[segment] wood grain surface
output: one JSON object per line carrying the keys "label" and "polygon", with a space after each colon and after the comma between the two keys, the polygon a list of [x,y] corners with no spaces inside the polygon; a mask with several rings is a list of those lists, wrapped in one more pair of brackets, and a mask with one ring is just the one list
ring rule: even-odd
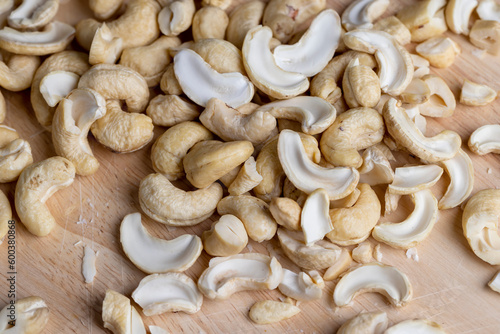
{"label": "wood grain surface", "polygon": [[[45,299],[51,311],[50,320],[43,334],[74,333],[106,333],[101,318],[101,307],[106,288],[110,288],[129,296],[145,275],[131,263],[123,253],[119,240],[119,225],[125,214],[141,211],[137,200],[140,179],[153,172],[150,159],[151,144],[138,152],[127,154],[115,154],[104,148],[91,137],[90,144],[101,165],[95,176],[76,178],[72,186],[56,193],[47,203],[59,224],[49,236],[41,238],[31,235],[15,216],[17,223],[17,298],[36,295]],[[472,253],[462,233],[460,208],[440,212],[439,219],[430,236],[417,247],[420,260],[416,261],[406,258],[405,251],[393,249],[382,244],[383,262],[397,267],[407,274],[413,286],[414,296],[412,301],[401,309],[390,305],[379,294],[371,293],[358,296],[350,306],[339,309],[333,305],[332,294],[336,282],[328,282],[321,300],[299,304],[302,312],[291,319],[270,325],[257,326],[248,319],[248,311],[255,301],[284,297],[277,291],[240,292],[225,301],[215,302],[205,298],[201,311],[193,315],[178,313],[147,317],[141,313],[145,324],[160,326],[173,333],[334,333],[343,322],[362,311],[386,311],[391,324],[411,318],[428,318],[438,323],[449,333],[500,333],[500,295],[490,290],[486,284],[499,269],[482,261]],[[486,54],[481,59],[471,54],[474,49],[466,37],[448,34],[462,46],[462,53],[449,69],[432,71],[445,79],[458,99],[461,83],[465,78],[481,83],[488,84],[496,90],[500,90],[500,59]],[[13,93],[1,89],[7,101],[8,112],[5,124],[16,129],[31,145],[35,163],[55,154],[50,135],[37,123],[30,104],[29,91]],[[458,103],[454,116],[446,119],[428,119],[428,135],[433,135],[447,128],[459,132],[464,143],[476,128],[485,124],[500,123],[500,99],[484,107],[468,107]],[[500,156],[491,154],[484,156],[473,155],[464,144],[465,151],[471,155],[475,170],[474,193],[481,189],[500,187]],[[171,228],[143,216],[143,223],[152,234],[168,240],[188,232],[199,235],[211,225],[212,219],[193,227],[183,228]],[[82,18],[91,16],[85,0],[71,0],[62,4],[57,17],[74,25]],[[81,271],[84,245],[88,245],[98,252],[96,277],[93,284],[85,284]],[[7,252],[5,242],[0,248],[0,306],[7,304]],[[204,252],[196,264],[185,273],[196,280],[208,265],[209,256]],[[404,198],[397,212],[381,221],[397,221],[408,215],[412,207],[408,199]],[[269,245],[251,242],[243,252],[254,251],[264,253],[277,245],[273,240]],[[445,175],[432,189],[438,198],[443,194],[449,180]],[[13,205],[15,183],[0,185]],[[392,1],[387,16],[413,1]],[[328,0],[328,6],[341,12],[349,2]],[[278,258],[285,268],[296,268],[277,251]],[[166,129],[157,127],[154,134],[156,139]],[[418,161],[406,159],[402,153],[402,160],[398,164]],[[385,187],[377,187],[378,194],[382,194]]]}

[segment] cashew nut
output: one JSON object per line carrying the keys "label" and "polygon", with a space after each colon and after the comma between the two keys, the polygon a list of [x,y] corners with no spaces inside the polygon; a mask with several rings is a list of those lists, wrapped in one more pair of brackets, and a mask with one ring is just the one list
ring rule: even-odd
{"label": "cashew nut", "polygon": [[40,58],[36,56],[10,54],[4,51],[0,52],[0,86],[11,91],[20,91],[30,87],[33,78],[40,64]]}
{"label": "cashew nut", "polygon": [[257,324],[261,325],[275,323],[284,320],[288,319],[299,313],[300,313],[300,309],[296,306],[288,303],[269,300],[256,302],[250,309],[249,316],[251,320]]}
{"label": "cashew nut", "polygon": [[410,54],[414,67],[414,74],[413,78],[421,78],[425,75],[429,74],[430,72],[429,68],[430,64],[428,60],[418,55],[414,54]]}
{"label": "cashew nut", "polygon": [[322,289],[325,285],[323,280],[317,271],[312,271],[308,274],[304,272],[296,273],[287,269],[283,269],[283,279],[278,288],[284,295],[299,301],[307,301],[319,299],[322,295]]}
{"label": "cashew nut", "polygon": [[221,218],[212,225],[210,230],[203,232],[202,237],[204,249],[209,254],[213,256],[231,256],[240,253],[246,246],[248,242],[248,236],[244,225],[240,219],[233,215],[229,214],[225,215],[222,215]]}
{"label": "cashew nut", "polygon": [[441,36],[437,36],[429,39],[424,42],[420,43],[415,49],[417,53],[428,60],[432,66],[439,68],[445,68],[451,66],[455,60],[456,56],[460,54],[461,50],[460,46],[458,44],[448,37]]}
{"label": "cashew nut", "polygon": [[15,202],[16,210],[21,221],[32,234],[39,236],[47,236],[56,225],[56,222],[45,203],[56,191],[67,187],[72,184],[75,176],[75,168],[69,160],[61,157],[52,157],[38,163],[31,165],[24,169],[20,176],[16,186],[15,197]]}
{"label": "cashew nut", "polygon": [[95,17],[101,20],[106,20],[110,18],[121,6],[124,0],[89,0],[89,6],[93,13]]}
{"label": "cashew nut", "polygon": [[194,15],[192,25],[192,32],[194,41],[196,42],[203,39],[209,38],[224,39],[227,27],[229,23],[229,18],[225,11],[219,7],[211,6],[207,6],[199,9]]}
{"label": "cashew nut", "polygon": [[232,44],[222,39],[211,38],[207,38],[188,45],[188,48],[194,51],[199,55],[215,70],[220,73],[225,73],[238,72],[245,76],[246,74],[243,62],[241,51]]}
{"label": "cashew nut", "polygon": [[159,12],[157,21],[160,29],[163,34],[169,36],[176,36],[185,31],[190,27],[193,21],[193,17],[196,10],[195,5],[193,0],[166,0],[163,9]]}
{"label": "cashew nut", "polygon": [[478,0],[451,0],[447,3],[445,12],[446,18],[446,22],[449,27],[454,33],[468,35],[469,33],[469,29],[468,27],[471,14],[478,4]]}
{"label": "cashew nut", "polygon": [[428,74],[420,78],[428,85],[431,95],[428,101],[420,105],[419,106],[419,111],[421,115],[435,117],[449,117],[453,115],[456,107],[456,102],[455,97],[450,88],[442,78],[432,74]]}
{"label": "cashew nut", "polygon": [[369,66],[361,65],[359,64],[359,60],[356,58],[350,62],[345,70],[342,85],[345,100],[350,108],[363,107],[374,108],[378,103],[381,96],[380,82],[378,77],[374,71]]}
{"label": "cashew nut", "polygon": [[445,9],[443,8],[436,12],[432,18],[426,23],[419,26],[413,27],[411,30],[411,41],[419,43],[434,37],[441,35],[448,30],[448,26],[445,17]]}
{"label": "cashew nut", "polygon": [[482,0],[483,1],[480,1],[478,7],[477,5],[476,11],[480,19],[483,20],[497,21],[500,22],[500,5],[494,0]]}
{"label": "cashew nut", "polygon": [[463,84],[460,97],[460,103],[465,104],[471,106],[483,106],[488,104],[495,100],[497,96],[497,92],[487,85],[484,85],[472,82],[466,79]]}
{"label": "cashew nut", "polygon": [[360,174],[360,183],[366,183],[372,186],[380,184],[387,184],[392,182],[394,178],[394,172],[389,161],[382,151],[377,146],[373,146],[366,149],[363,153],[363,164],[358,170]]}
{"label": "cashew nut", "polygon": [[[404,103],[413,104],[421,104],[426,102],[430,99],[431,91],[429,87],[425,81],[419,78],[414,77],[410,83],[405,90],[405,91],[400,94],[401,101]],[[412,110],[418,110],[418,106],[417,109]]]}
{"label": "cashew nut", "polygon": [[0,323],[0,332],[7,334],[21,333],[24,334],[41,334],[49,320],[50,311],[45,302],[42,298],[35,296],[28,297],[16,300],[14,306],[16,319],[15,317],[15,326],[10,328],[8,320],[8,309],[12,304],[5,306],[0,312],[0,316],[4,319]]}
{"label": "cashew nut", "polygon": [[302,230],[304,234],[304,239],[307,245],[311,245],[320,240],[324,239],[325,235],[330,232],[333,228],[332,222],[329,215],[329,210],[330,200],[327,192],[323,188],[318,188],[308,196],[302,208],[300,222]]}
{"label": "cashew nut", "polygon": [[371,23],[384,14],[390,3],[390,0],[357,0],[352,2],[344,11],[342,15],[342,23],[345,29],[349,31],[356,29],[370,29],[374,25]]}
{"label": "cashew nut", "polygon": [[9,200],[5,194],[0,189],[0,240],[2,240],[7,233],[9,229],[8,224],[9,222],[12,218],[12,211],[11,206]]}
{"label": "cashew nut", "polygon": [[49,107],[54,107],[62,100],[73,90],[77,87],[80,76],[72,72],[62,71],[53,71],[44,76],[40,82],[40,91],[45,101]]}
{"label": "cashew nut", "polygon": [[4,137],[0,141],[0,183],[5,183],[17,180],[22,171],[28,166],[32,164],[33,160],[31,149],[29,142],[20,138],[15,130],[4,125],[0,125],[0,137]]}
{"label": "cashew nut", "polygon": [[[409,30],[397,17],[393,15],[379,20],[373,25],[373,29],[383,31],[393,36],[401,45],[405,45],[410,43],[412,35]],[[444,15],[443,17],[443,23],[444,21]]]}
{"label": "cashew nut", "polygon": [[365,264],[371,262],[372,262],[373,256],[373,250],[372,246],[370,242],[365,241],[363,242],[362,242],[352,250],[352,259],[356,262],[361,264]]}
{"label": "cashew nut", "polygon": [[131,305],[130,299],[113,290],[107,289],[106,292],[105,298],[102,305],[102,319],[104,324],[104,328],[107,328],[115,334],[145,334],[144,324],[141,317],[133,305]]}
{"label": "cashew nut", "polygon": [[22,4],[10,13],[8,17],[8,23],[10,27],[22,30],[33,30],[41,28],[50,23],[56,14],[59,8],[59,0],[23,0]]}
{"label": "cashew nut", "polygon": [[388,189],[391,193],[399,195],[406,195],[414,193],[418,191],[430,188],[439,180],[443,172],[442,168],[433,164],[426,165],[422,165],[401,167],[395,168],[395,176],[393,182],[389,185]]}
{"label": "cashew nut", "polygon": [[152,120],[154,125],[171,127],[184,122],[196,119],[200,114],[199,106],[190,102],[191,101],[177,95],[158,95],[151,100],[147,108],[146,113]]}
{"label": "cashew nut", "polygon": [[322,278],[327,281],[335,280],[336,279],[349,268],[352,262],[352,258],[348,250],[344,248],[341,252],[337,259],[325,272]]}
{"label": "cashew nut", "polygon": [[241,49],[243,42],[248,31],[260,24],[266,4],[259,0],[255,0],[253,1],[245,2],[241,4],[230,13],[228,25],[226,31],[226,40],[234,44],[237,48]]}
{"label": "cashew nut", "polygon": [[339,329],[336,334],[349,334],[384,333],[388,325],[388,320],[386,312],[369,312],[367,313],[361,313],[344,323]]}
{"label": "cashew nut", "polygon": [[403,321],[399,323],[388,328],[383,334],[397,334],[416,333],[421,332],[419,333],[438,334],[447,334],[440,325],[435,322],[429,320],[423,319],[414,319],[410,320]]}
{"label": "cashew nut", "polygon": [[252,155],[249,159],[247,159],[240,169],[237,175],[233,181],[228,188],[230,195],[241,195],[251,190],[257,186],[264,178],[257,172],[256,167],[256,161]]}
{"label": "cashew nut", "polygon": [[446,191],[446,192],[439,201],[439,209],[443,210],[455,207],[461,204],[469,196],[473,189],[474,181],[474,170],[472,162],[468,154],[460,148],[454,158],[440,162],[440,165],[445,169],[449,176],[450,182]]}
{"label": "cashew nut", "polygon": [[479,155],[484,155],[489,153],[493,153],[500,154],[500,124],[491,124],[489,125],[485,125],[475,130],[471,135],[469,139],[468,144],[470,150]]}
{"label": "cashew nut", "polygon": [[289,198],[283,197],[273,197],[270,202],[269,209],[273,217],[279,225],[283,226],[289,230],[299,230],[300,228],[301,207],[297,203],[297,202]]}
{"label": "cashew nut", "polygon": [[418,40],[413,40],[414,34],[418,34],[420,29],[425,29],[425,27],[431,25],[431,21],[437,17],[443,15],[443,11],[446,4],[446,0],[422,0],[424,1],[419,1],[412,5],[406,6],[396,14],[397,18],[409,29],[412,34],[412,41],[416,41]]}

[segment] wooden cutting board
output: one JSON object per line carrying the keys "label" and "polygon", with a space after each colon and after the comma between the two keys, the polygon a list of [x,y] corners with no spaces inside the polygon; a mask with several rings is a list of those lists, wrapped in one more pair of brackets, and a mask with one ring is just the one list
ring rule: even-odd
{"label": "wooden cutting board", "polygon": [[[41,296],[50,307],[51,317],[44,334],[73,333],[105,333],[101,318],[101,307],[106,289],[110,288],[129,296],[145,275],[131,263],[123,253],[119,240],[119,225],[125,214],[140,211],[138,200],[138,188],[140,180],[153,171],[150,159],[151,144],[138,152],[127,154],[116,154],[106,150],[91,137],[90,144],[101,165],[97,173],[89,177],[76,177],[72,186],[57,193],[47,202],[58,224],[49,236],[41,238],[31,235],[15,216],[17,224],[17,298],[33,295]],[[302,312],[291,319],[273,325],[259,326],[252,323],[247,316],[249,308],[257,301],[267,299],[277,300],[283,297],[278,291],[243,292],[233,295],[229,300],[216,302],[205,299],[202,310],[193,315],[178,313],[143,318],[145,325],[158,325],[173,333],[334,333],[342,323],[360,312],[373,311],[386,311],[391,323],[413,318],[426,318],[439,323],[449,333],[500,333],[500,295],[490,290],[486,284],[499,269],[482,261],[472,253],[462,233],[460,208],[440,212],[439,220],[430,236],[418,246],[419,262],[406,258],[405,251],[393,249],[382,244],[383,262],[397,267],[407,274],[413,286],[414,296],[412,301],[401,309],[390,305],[379,294],[369,293],[358,296],[351,306],[339,309],[333,305],[332,292],[336,282],[327,282],[322,300],[299,304]],[[444,78],[458,98],[463,79],[468,79],[500,89],[500,59],[487,54],[482,58],[473,55],[474,48],[465,36],[449,35],[462,46],[462,53],[449,69],[431,71]],[[7,101],[8,113],[5,123],[19,131],[21,137],[30,141],[35,162],[55,155],[50,133],[43,130],[34,117],[28,91],[13,93],[2,90]],[[473,130],[484,124],[500,123],[500,114],[494,111],[500,107],[500,99],[484,107],[468,107],[458,103],[454,116],[446,119],[428,119],[428,136],[433,135],[446,128],[459,132],[465,144]],[[471,155],[475,170],[474,193],[482,189],[500,187],[500,156],[491,154],[484,156],[473,155],[464,144],[465,152]],[[159,237],[170,239],[186,233],[200,234],[210,226],[213,219],[190,228],[172,228],[153,221],[144,215],[143,222],[149,231]],[[84,0],[71,0],[61,4],[59,19],[74,24],[91,14]],[[96,277],[93,284],[84,284],[81,268],[84,245],[88,245],[98,252]],[[5,244],[0,246],[0,306],[7,304],[7,251]],[[209,256],[204,252],[196,264],[185,273],[196,280],[208,265]],[[403,199],[398,212],[381,220],[398,222],[411,212],[412,205],[408,199]],[[439,199],[449,181],[445,175],[432,190]],[[267,253],[266,245],[251,242],[243,252],[253,251]],[[387,16],[414,1],[393,1]],[[0,185],[13,204],[15,183]],[[341,12],[350,1],[331,1],[328,6]],[[296,268],[278,252],[278,258],[285,268]],[[155,139],[166,130],[155,128]],[[381,186],[377,191],[383,193]]]}

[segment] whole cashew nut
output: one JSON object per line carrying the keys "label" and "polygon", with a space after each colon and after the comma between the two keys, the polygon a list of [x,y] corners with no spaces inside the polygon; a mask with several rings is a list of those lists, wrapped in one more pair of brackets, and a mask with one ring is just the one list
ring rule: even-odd
{"label": "whole cashew nut", "polygon": [[214,38],[223,40],[225,35],[229,20],[228,16],[224,10],[218,7],[212,6],[207,6],[199,9],[194,15],[192,25],[193,40],[196,42],[203,39]]}
{"label": "whole cashew nut", "polygon": [[34,75],[40,64],[40,58],[37,56],[10,54],[3,50],[0,54],[0,86],[11,91],[20,91],[30,87]]}
{"label": "whole cashew nut", "polygon": [[200,114],[200,107],[186,99],[177,95],[158,95],[151,100],[145,113],[152,119],[154,125],[170,127],[187,121],[195,120]]}

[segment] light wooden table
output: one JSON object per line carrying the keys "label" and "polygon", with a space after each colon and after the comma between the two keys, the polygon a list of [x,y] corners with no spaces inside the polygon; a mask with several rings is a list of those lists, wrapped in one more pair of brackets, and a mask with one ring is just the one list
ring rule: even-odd
{"label": "light wooden table", "polygon": [[[136,153],[115,155],[90,138],[91,147],[102,165],[97,173],[89,177],[77,177],[72,186],[57,193],[47,202],[59,224],[48,237],[40,238],[31,235],[21,224],[17,224],[17,292],[19,298],[37,294],[46,300],[51,310],[51,317],[44,334],[73,333],[104,333],[100,312],[105,290],[110,288],[129,296],[145,274],[135,267],[124,254],[119,243],[119,226],[122,219],[128,213],[140,211],[138,200],[138,186],[141,179],[153,171],[150,159],[151,144]],[[327,282],[322,300],[300,304],[302,312],[290,320],[267,326],[257,326],[248,319],[248,310],[255,301],[266,299],[278,300],[282,295],[277,291],[242,292],[234,295],[227,301],[215,302],[206,299],[200,312],[194,315],[180,313],[142,318],[146,325],[158,325],[174,333],[333,333],[341,324],[360,312],[381,310],[387,312],[391,323],[413,318],[426,318],[438,322],[449,333],[500,333],[500,295],[491,291],[486,284],[499,268],[488,265],[473,254],[462,234],[460,207],[439,213],[439,220],[430,236],[417,247],[420,261],[416,262],[406,257],[405,252],[382,245],[383,262],[397,267],[407,274],[413,284],[414,298],[406,307],[400,308],[391,307],[379,294],[366,294],[358,296],[350,307],[336,309],[332,300],[333,282]],[[474,48],[464,36],[449,35],[462,46],[462,53],[449,69],[432,71],[443,77],[458,98],[462,80],[466,78],[500,89],[500,59],[486,54],[481,60],[472,54]],[[21,136],[30,142],[35,162],[55,155],[50,134],[38,125],[31,108],[28,91],[13,93],[2,90],[7,101],[8,115],[5,123],[18,130]],[[428,119],[428,135],[433,135],[446,128],[457,131],[465,143],[473,130],[484,124],[500,123],[500,99],[487,106],[473,108],[458,104],[454,116],[447,119]],[[471,155],[475,169],[474,193],[481,189],[500,187],[500,156],[491,154],[486,156]],[[143,221],[149,231],[157,236],[169,239],[185,233],[199,234],[210,226],[212,220],[187,228],[171,228],[155,222],[144,216]],[[80,19],[91,15],[85,0],[71,0],[61,5],[59,18],[74,25]],[[97,275],[93,284],[85,284],[81,272],[84,243],[99,252],[97,263]],[[7,303],[6,264],[7,254],[6,245],[0,245],[0,305]],[[185,273],[196,280],[208,264],[209,256],[204,252],[197,263]],[[399,221],[411,211],[410,200],[404,199],[397,213],[382,220]],[[449,179],[445,176],[433,189],[438,198],[442,195]],[[15,183],[0,185],[13,204]],[[266,246],[251,242],[244,252],[254,251],[267,253]],[[341,12],[349,1],[331,1],[328,6]],[[393,13],[412,1],[393,1],[389,12]],[[294,268],[289,261],[279,255],[279,259],[286,268]],[[156,128],[155,138],[166,129]],[[80,217],[89,223],[77,224]],[[471,153],[464,144],[465,152]]]}

